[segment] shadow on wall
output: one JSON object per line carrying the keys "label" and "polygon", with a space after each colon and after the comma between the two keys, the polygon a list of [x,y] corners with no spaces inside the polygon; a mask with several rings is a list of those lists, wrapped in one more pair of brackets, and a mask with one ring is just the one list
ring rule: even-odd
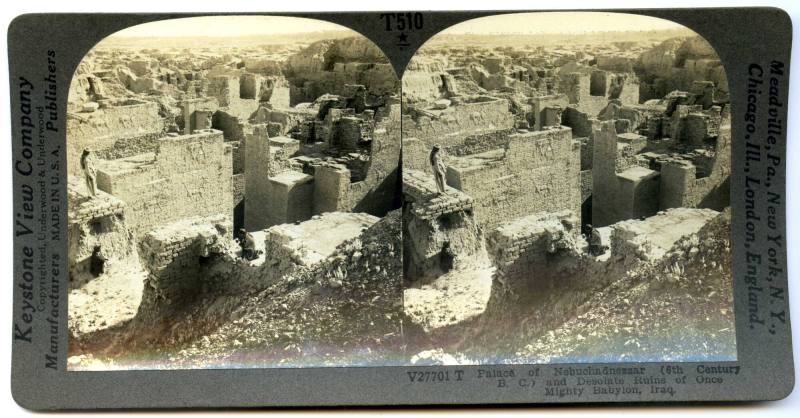
{"label": "shadow on wall", "polygon": [[370,214],[374,216],[384,217],[389,211],[400,208],[402,199],[402,188],[400,172],[400,168],[395,168],[375,187],[368,192],[353,208],[352,212],[362,212]]}

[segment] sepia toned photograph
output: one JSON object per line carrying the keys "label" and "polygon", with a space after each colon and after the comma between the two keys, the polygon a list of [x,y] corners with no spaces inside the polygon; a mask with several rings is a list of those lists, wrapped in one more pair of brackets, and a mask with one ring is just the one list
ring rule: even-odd
{"label": "sepia toned photograph", "polygon": [[731,169],[729,92],[725,69],[711,44],[684,26],[657,18],[627,14],[587,12],[505,14],[474,19],[453,26],[429,39],[415,54],[402,76],[403,126],[403,328],[410,364],[419,365],[688,361],[731,361],[737,359],[732,295],[729,186]]}
{"label": "sepia toned photograph", "polygon": [[159,21],[131,27],[105,38],[87,53],[71,80],[67,117],[69,248],[69,370],[346,366],[401,364],[402,288],[400,200],[400,82],[384,53],[362,35],[338,25],[312,19],[259,16],[213,16]]}
{"label": "sepia toned photograph", "polygon": [[563,405],[591,412],[597,405],[786,403],[796,385],[788,287],[797,257],[792,257],[792,143],[788,142],[793,15],[778,7],[707,7],[674,4],[661,8],[523,10],[521,5],[482,10],[407,7],[401,10],[298,8],[294,11],[196,11],[197,3],[181,10],[121,12],[99,3],[92,13],[25,12],[8,21],[9,155],[11,317],[9,401],[28,411],[78,410],[280,408],[497,408]]}
{"label": "sepia toned photograph", "polygon": [[71,80],[67,117],[69,248],[69,370],[324,367],[736,360],[730,249],[730,107],[726,72],[713,46],[688,28],[666,20],[628,14],[589,12],[549,12],[499,15],[464,21],[433,36],[416,52],[399,80],[387,56],[372,41],[345,27],[313,19],[261,16],[220,16],[173,19],[134,26],[108,36],[87,53]]}

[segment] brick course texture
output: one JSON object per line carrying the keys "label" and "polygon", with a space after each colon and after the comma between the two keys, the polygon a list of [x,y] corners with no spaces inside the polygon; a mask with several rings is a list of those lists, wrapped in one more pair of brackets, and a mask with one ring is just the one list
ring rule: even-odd
{"label": "brick course texture", "polygon": [[508,147],[483,158],[470,157],[450,159],[447,175],[447,184],[462,191],[474,199],[475,216],[479,224],[490,229],[504,220],[512,219],[543,211],[553,212],[566,209],[580,214],[581,197],[580,144],[572,139],[571,129],[564,127],[509,135]]}
{"label": "brick course texture", "polygon": [[232,155],[230,146],[224,143],[222,133],[215,130],[208,130],[194,134],[160,138],[158,146],[158,152],[154,154],[145,154],[124,159],[100,162],[97,179],[99,188],[123,201],[127,206],[127,222],[135,235],[139,236],[158,227],[178,220],[195,216],[206,216],[222,214],[229,215],[233,213]]}
{"label": "brick course texture", "polygon": [[502,224],[487,234],[487,249],[493,263],[498,269],[498,273],[508,276],[530,275],[535,274],[536,268],[544,265],[543,258],[560,250],[574,248],[580,232],[580,224],[576,214],[568,210],[563,210],[556,212],[543,212],[530,215]]}
{"label": "brick course texture", "polygon": [[73,175],[82,175],[80,164],[80,159],[83,149],[88,148],[96,152],[103,158],[118,158],[120,155],[104,155],[104,153],[123,153],[127,156],[133,155],[134,151],[124,152],[128,147],[141,152],[150,145],[150,140],[162,136],[165,128],[165,121],[159,114],[157,103],[140,103],[135,104],[104,108],[91,113],[68,114],[67,123],[67,148],[68,174]]}
{"label": "brick course texture", "polygon": [[514,116],[509,110],[509,102],[505,99],[494,99],[489,101],[470,103],[465,103],[450,107],[435,117],[422,116],[415,120],[408,115],[403,115],[403,138],[417,138],[423,142],[428,150],[436,143],[444,148],[463,145],[467,137],[480,133],[514,128]]}
{"label": "brick course texture", "polygon": [[418,217],[426,220],[435,219],[442,215],[462,211],[471,211],[473,208],[473,199],[465,193],[451,187],[446,187],[445,193],[439,194],[436,189],[434,181],[432,176],[416,170],[405,170],[403,173],[403,191],[407,199],[414,203],[413,213]]}
{"label": "brick course texture", "polygon": [[199,260],[224,252],[232,235],[232,225],[229,217],[225,215],[215,215],[206,217],[190,217],[155,229],[143,235],[139,243],[139,254],[141,262],[148,274],[137,321],[147,322],[158,319],[165,309],[179,309],[188,300],[209,290],[210,283],[207,279],[207,271]]}

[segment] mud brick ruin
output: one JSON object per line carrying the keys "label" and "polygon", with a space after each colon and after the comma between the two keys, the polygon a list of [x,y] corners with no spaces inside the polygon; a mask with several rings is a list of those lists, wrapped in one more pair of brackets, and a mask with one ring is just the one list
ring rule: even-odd
{"label": "mud brick ruin", "polygon": [[102,160],[98,163],[97,182],[98,188],[125,202],[129,212],[126,218],[127,225],[139,236],[160,226],[192,216],[209,216],[233,212],[231,147],[223,141],[222,132],[210,129],[186,135],[166,136],[155,140],[157,148],[153,152],[111,160]]}
{"label": "mud brick ruin", "polygon": [[[273,45],[187,49],[172,48],[136,49],[111,41],[92,50],[83,60],[71,84],[68,117],[68,159],[70,206],[70,275],[75,293],[92,280],[100,292],[133,276],[144,282],[130,295],[137,313],[132,325],[146,327],[215,292],[254,292],[265,288],[292,271],[310,268],[329,257],[340,243],[357,238],[398,205],[400,111],[399,82],[383,53],[368,40],[339,36],[334,38],[279,47]],[[79,159],[85,149],[94,153],[98,194],[90,196]],[[131,317],[112,318],[102,312],[87,320],[86,333],[114,328]],[[244,229],[256,238],[255,259],[243,259]],[[119,298],[102,294],[97,298],[114,302]]]}
{"label": "mud brick ruin", "polygon": [[[403,79],[407,110],[404,116],[403,147],[403,169],[432,174],[427,155],[434,144],[442,147],[447,159],[447,185],[473,198],[470,214],[487,232],[517,219],[543,212],[570,211],[581,226],[605,227],[621,220],[645,218],[674,207],[704,207],[721,210],[726,206],[730,163],[730,123],[724,72],[712,49],[699,38],[670,39],[648,48],[638,45],[613,46],[589,56],[582,48],[551,50],[539,47],[522,59],[479,48],[464,47],[443,53],[430,46],[413,59]],[[413,191],[417,175],[406,177],[406,188]]]}
{"label": "mud brick ruin", "polygon": [[[70,254],[75,254],[70,260],[70,288],[78,287],[91,279],[97,272],[92,270],[103,268],[108,260],[112,263],[136,256],[130,230],[124,221],[124,217],[126,206],[124,202],[107,193],[99,191],[97,196],[91,197],[76,183],[74,179],[70,179],[68,190],[69,215],[68,220],[70,239]],[[102,258],[97,257],[102,249]]]}
{"label": "mud brick ruin", "polygon": [[[533,307],[541,322],[559,321],[553,313],[582,304],[615,277],[659,262],[682,237],[695,235],[729,206],[730,124],[727,81],[718,57],[703,39],[695,36],[631,42],[534,46],[507,41],[510,46],[483,45],[480,36],[459,35],[475,42],[452,43],[459,37],[453,34],[446,43],[429,42],[415,55],[403,76],[403,165],[405,276],[409,281],[406,298],[441,301],[437,308],[421,314],[415,300],[406,301],[410,323],[424,330],[420,351],[434,338],[446,347],[450,339],[470,328],[475,337],[492,331],[474,331],[471,317],[500,318],[500,323],[522,323],[511,311],[523,316]],[[451,303],[463,291],[483,301],[474,313],[444,322],[437,312],[459,312]],[[446,193],[436,193],[429,155],[434,145],[440,146],[446,163]],[[488,321],[485,330],[506,326]],[[457,291],[450,290],[458,277],[462,278]],[[491,282],[492,292],[482,291]]]}
{"label": "mud brick ruin", "polygon": [[405,276],[406,280],[412,280],[424,275],[430,271],[448,270],[458,266],[465,260],[456,260],[451,254],[469,255],[478,254],[483,250],[482,243],[474,237],[480,233],[472,215],[474,212],[473,199],[457,189],[448,187],[445,193],[439,194],[430,176],[420,171],[403,169],[403,190],[406,200],[404,230],[413,236],[414,240],[404,239],[404,265],[406,269]]}
{"label": "mud brick ruin", "polygon": [[[67,118],[70,278],[70,368],[81,370],[120,368],[271,367],[415,364],[476,364],[596,361],[728,361],[736,358],[730,267],[730,190],[731,144],[729,90],[723,64],[709,43],[687,29],[497,34],[497,24],[489,32],[441,32],[416,51],[399,80],[385,54],[367,39],[344,30],[231,38],[165,38],[156,46],[137,38],[109,37],[86,55],[72,79]],[[81,160],[90,150],[98,189],[93,195]]]}

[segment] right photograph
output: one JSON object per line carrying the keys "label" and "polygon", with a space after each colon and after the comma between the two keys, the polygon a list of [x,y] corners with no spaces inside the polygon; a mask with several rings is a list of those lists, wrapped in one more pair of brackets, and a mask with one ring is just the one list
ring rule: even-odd
{"label": "right photograph", "polygon": [[730,107],[726,72],[713,46],[691,29],[667,20],[631,14],[587,12],[542,12],[499,15],[464,21],[428,39],[408,65],[402,77],[403,331],[412,364],[527,364],[600,362],[733,361],[737,358],[730,254]]}

